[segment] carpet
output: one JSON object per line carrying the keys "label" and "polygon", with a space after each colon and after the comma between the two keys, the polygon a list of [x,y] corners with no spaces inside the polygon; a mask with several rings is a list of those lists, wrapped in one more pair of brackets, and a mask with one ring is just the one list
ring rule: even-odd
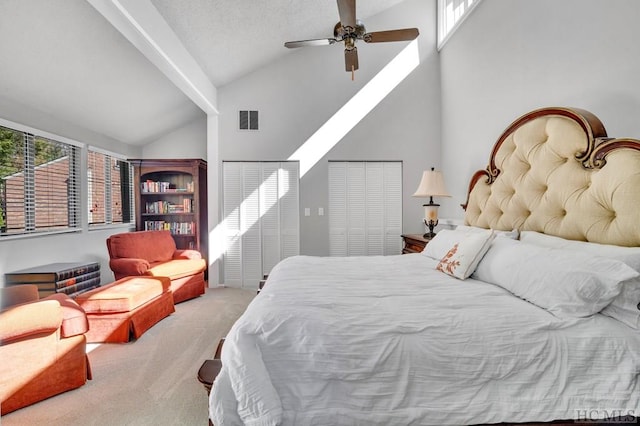
{"label": "carpet", "polygon": [[205,388],[197,379],[197,371],[205,359],[212,358],[219,339],[225,335],[256,294],[252,291],[233,288],[218,287],[207,290],[203,296],[176,305],[176,312],[156,324],[136,341],[123,344],[98,344],[88,353],[94,378],[82,387],[56,396],[1,417],[0,426],[34,425],[63,426],[75,425],[118,426],[195,425],[207,426],[208,422],[208,401]]}

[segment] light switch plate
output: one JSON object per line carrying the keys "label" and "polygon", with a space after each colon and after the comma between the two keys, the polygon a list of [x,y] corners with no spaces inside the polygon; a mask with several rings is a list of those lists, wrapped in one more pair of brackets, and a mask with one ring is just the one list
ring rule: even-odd
{"label": "light switch plate", "polygon": [[306,216],[310,216],[310,208],[305,208],[304,211],[304,215]]}
{"label": "light switch plate", "polygon": [[324,209],[323,207],[319,207],[318,210],[318,215],[320,216],[324,216]]}

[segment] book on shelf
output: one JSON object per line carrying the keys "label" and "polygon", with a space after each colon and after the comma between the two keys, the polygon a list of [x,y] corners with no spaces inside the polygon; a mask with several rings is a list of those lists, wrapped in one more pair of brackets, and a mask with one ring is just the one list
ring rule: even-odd
{"label": "book on shelf", "polygon": [[156,221],[144,221],[144,230],[168,230],[171,234],[178,235],[191,235],[195,234],[196,228],[195,222],[178,222]]}
{"label": "book on shelf", "polygon": [[181,204],[172,203],[167,201],[160,200],[162,201],[145,202],[145,209],[144,213],[149,214],[161,214],[184,213],[192,213],[192,200],[185,198]]}
{"label": "book on shelf", "polygon": [[38,292],[40,297],[47,296],[56,293],[63,293],[73,297],[79,294],[101,286],[101,280],[100,276],[98,276],[63,288],[55,288],[55,286],[42,287],[40,284],[46,284],[42,283],[37,284],[38,286]]}
{"label": "book on shelf", "polygon": [[140,184],[140,188],[142,193],[154,193],[177,192],[194,192],[195,186],[194,182],[187,182],[185,188],[176,188],[175,185],[169,182],[161,181],[146,180]]}
{"label": "book on shelf", "polygon": [[73,286],[80,283],[97,277],[99,278],[101,273],[99,269],[95,271],[92,271],[85,274],[80,275],[63,280],[55,282],[56,289],[62,289],[68,287]]}
{"label": "book on shelf", "polygon": [[96,276],[98,277],[91,278],[85,281],[80,282],[74,285],[69,286],[62,289],[58,289],[58,292],[64,293],[71,296],[81,293],[100,286],[101,282],[100,276]]}
{"label": "book on shelf", "polygon": [[5,283],[9,285],[33,283],[52,283],[55,287],[55,283],[61,281],[100,270],[100,264],[97,262],[71,262],[65,263],[61,262],[38,266],[8,273],[5,274]]}

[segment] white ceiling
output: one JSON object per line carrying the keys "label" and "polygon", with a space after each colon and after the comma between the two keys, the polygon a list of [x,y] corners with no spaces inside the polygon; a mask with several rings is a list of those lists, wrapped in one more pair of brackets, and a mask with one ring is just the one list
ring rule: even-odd
{"label": "white ceiling", "polygon": [[[194,0],[186,1],[164,0],[151,0],[154,5],[205,72],[215,86],[220,87],[289,52],[283,45],[286,41],[333,37],[333,27],[339,20],[336,0],[272,0],[266,1],[244,0]],[[363,20],[401,2],[403,0],[361,0],[357,5],[357,17]],[[385,30],[389,28],[369,29],[370,30]]]}
{"label": "white ceiling", "polygon": [[[163,134],[201,117],[205,114],[86,0],[1,0],[0,5],[0,99],[26,106],[97,133],[128,144],[141,145],[151,142]],[[260,2],[253,0],[150,0],[214,86],[221,87],[290,52],[283,45],[284,41],[331,37],[334,25],[338,20],[336,0],[273,0]],[[357,17],[364,21],[403,0],[360,0],[357,7]],[[370,31],[385,30],[389,28],[366,28]]]}

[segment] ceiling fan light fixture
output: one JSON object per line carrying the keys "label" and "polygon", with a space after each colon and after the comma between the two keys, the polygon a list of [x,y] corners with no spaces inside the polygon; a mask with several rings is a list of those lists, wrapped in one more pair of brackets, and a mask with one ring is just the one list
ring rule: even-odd
{"label": "ceiling fan light fixture", "polygon": [[329,45],[338,42],[344,42],[345,46],[345,59],[346,71],[352,73],[353,80],[353,72],[358,69],[357,49],[355,45],[357,40],[363,40],[367,43],[373,43],[403,41],[409,41],[418,37],[419,33],[418,28],[409,28],[394,30],[367,33],[364,25],[361,20],[356,19],[356,0],[337,0],[338,9],[340,20],[334,27],[334,38],[325,39],[294,41],[285,43],[285,47],[290,48],[309,46]]}

